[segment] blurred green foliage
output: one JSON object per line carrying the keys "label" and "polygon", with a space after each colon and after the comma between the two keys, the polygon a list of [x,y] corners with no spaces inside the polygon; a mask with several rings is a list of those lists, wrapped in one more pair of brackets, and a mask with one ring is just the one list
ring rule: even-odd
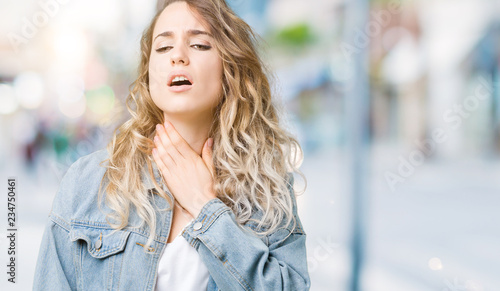
{"label": "blurred green foliage", "polygon": [[273,37],[277,44],[286,46],[291,47],[303,47],[309,45],[315,41],[315,37],[310,26],[306,23],[299,23],[286,27],[284,29],[277,31]]}

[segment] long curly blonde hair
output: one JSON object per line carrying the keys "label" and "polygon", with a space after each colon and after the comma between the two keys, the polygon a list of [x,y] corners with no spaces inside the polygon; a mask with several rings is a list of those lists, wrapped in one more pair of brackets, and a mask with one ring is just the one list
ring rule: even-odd
{"label": "long curly blonde hair", "polygon": [[[213,160],[215,168],[214,189],[221,200],[232,209],[239,225],[247,223],[256,209],[263,212],[253,233],[257,235],[267,235],[275,231],[286,218],[286,227],[293,221],[295,229],[296,222],[293,213],[293,204],[289,177],[293,178],[292,172],[296,172],[306,181],[296,162],[302,150],[296,138],[280,125],[278,111],[281,107],[273,103],[271,91],[266,69],[256,51],[257,38],[250,26],[237,16],[223,0],[180,0],[185,2],[203,16],[210,29],[223,64],[222,88],[223,96],[215,111],[214,121],[208,135],[213,138]],[[156,215],[147,190],[141,181],[140,174],[145,163],[158,192],[171,206],[173,202],[154,178],[151,156],[154,145],[152,138],[155,132],[155,125],[164,122],[163,112],[154,103],[149,91],[148,65],[152,46],[152,34],[159,15],[174,0],[165,2],[141,37],[141,57],[138,69],[138,77],[130,86],[126,104],[131,117],[114,131],[112,139],[106,147],[110,157],[101,163],[106,169],[101,185],[106,178],[106,204],[114,211],[105,215],[108,223],[117,230],[126,228],[131,205],[135,208],[143,223],[147,223],[151,231],[145,249],[149,247],[155,237]],[[111,223],[108,218],[112,218],[120,223]],[[103,198],[99,190],[99,202]]]}

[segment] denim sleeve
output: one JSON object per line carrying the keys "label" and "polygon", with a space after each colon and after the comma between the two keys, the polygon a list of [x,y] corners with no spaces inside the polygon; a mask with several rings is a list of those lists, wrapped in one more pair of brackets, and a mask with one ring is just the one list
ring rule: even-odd
{"label": "denim sleeve", "polygon": [[[218,287],[222,290],[256,290],[310,290],[310,280],[307,268],[306,245],[306,235],[300,226],[291,231],[287,229],[279,229],[267,238],[268,245],[261,239],[241,228],[237,223],[233,211],[218,198],[214,198],[205,204],[200,213],[185,229],[182,234],[187,241],[198,251]],[[294,205],[294,214],[297,220],[297,224],[300,225],[300,220],[297,215],[296,205]]]}
{"label": "denim sleeve", "polygon": [[73,251],[71,241],[69,237],[69,229],[67,223],[52,213],[47,221],[39,251],[35,271],[33,286],[33,290],[76,290],[76,279],[75,268],[73,262]]}
{"label": "denim sleeve", "polygon": [[77,194],[78,183],[75,182],[79,174],[81,167],[82,159],[80,158],[71,165],[64,175],[52,203],[52,207],[46,223],[37,259],[33,284],[33,290],[76,290],[76,275],[75,266],[73,262],[74,247],[69,235],[70,225],[64,217],[68,217],[74,207],[75,202],[71,195]]}

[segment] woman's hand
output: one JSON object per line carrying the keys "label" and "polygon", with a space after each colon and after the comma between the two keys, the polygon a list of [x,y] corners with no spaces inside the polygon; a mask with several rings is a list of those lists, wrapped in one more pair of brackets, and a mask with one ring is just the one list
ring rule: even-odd
{"label": "woman's hand", "polygon": [[175,129],[171,123],[166,121],[164,126],[158,124],[156,128],[156,134],[154,140],[156,146],[153,150],[153,157],[158,167],[169,190],[182,207],[188,211],[195,219],[204,205],[210,200],[216,197],[213,187],[214,174],[215,172],[212,160],[212,139],[210,138],[205,141],[201,157],[197,154]]}

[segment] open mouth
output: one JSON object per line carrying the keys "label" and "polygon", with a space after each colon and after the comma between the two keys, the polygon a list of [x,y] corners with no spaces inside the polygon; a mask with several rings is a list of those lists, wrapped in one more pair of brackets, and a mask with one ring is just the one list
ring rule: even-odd
{"label": "open mouth", "polygon": [[184,92],[189,90],[193,87],[192,84],[194,84],[190,80],[188,76],[182,75],[178,75],[174,77],[173,76],[169,84],[169,88],[168,88],[171,92],[178,93]]}
{"label": "open mouth", "polygon": [[182,76],[178,76],[174,78],[169,85],[170,87],[174,86],[191,85],[193,84],[185,77]]}

